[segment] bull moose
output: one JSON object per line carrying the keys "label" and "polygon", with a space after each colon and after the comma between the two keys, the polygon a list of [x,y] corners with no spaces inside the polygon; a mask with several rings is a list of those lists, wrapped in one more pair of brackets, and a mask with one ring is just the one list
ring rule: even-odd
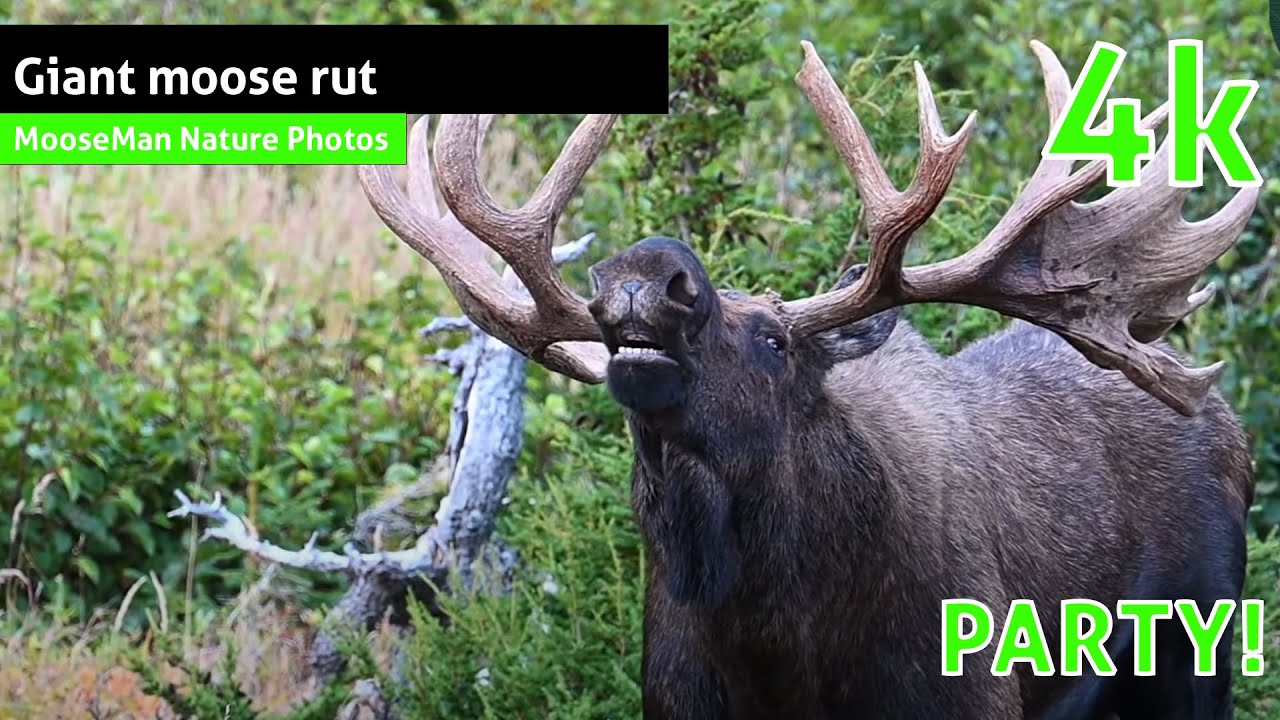
{"label": "bull moose", "polygon": [[[1192,647],[1177,619],[1160,623],[1157,674],[1139,677],[1132,669],[1133,635],[1118,625],[1106,645],[1119,670],[1114,676],[1040,676],[1023,665],[1006,677],[988,672],[994,647],[972,656],[962,677],[940,673],[940,605],[947,598],[973,598],[997,610],[1020,598],[1056,610],[1062,600],[1192,599],[1207,618],[1215,601],[1240,599],[1246,562],[1247,513],[1255,494],[1249,439],[1215,386],[1223,365],[1190,367],[1160,337],[1213,296],[1213,285],[1194,291],[1199,276],[1238,239],[1257,201],[1257,188],[1243,188],[1213,217],[1188,223],[1180,212],[1188,190],[1167,183],[1168,143],[1143,166],[1141,182],[1084,202],[1105,168],[1046,156],[1000,222],[967,254],[932,264],[903,267],[907,243],[941,202],[975,128],[975,113],[953,135],[944,131],[928,79],[916,63],[921,145],[915,177],[904,191],[891,184],[861,123],[810,43],[796,79],[853,178],[865,212],[870,257],[821,294],[795,299],[717,289],[696,254],[680,239],[650,237],[591,267],[590,300],[567,287],[550,254],[558,218],[609,137],[616,115],[588,115],[526,203],[514,211],[498,206],[480,176],[477,157],[493,116],[443,115],[429,159],[425,117],[411,131],[407,190],[385,165],[359,169],[366,196],[391,231],[436,266],[466,314],[481,328],[552,371],[586,383],[603,383],[624,411],[633,442],[632,505],[647,551],[642,693],[644,717],[656,720],[846,719],[929,720],[1231,718],[1231,625],[1218,648],[1218,674],[1194,675]],[[900,307],[929,301],[991,308],[1012,320],[1010,327],[948,356],[937,353],[899,314]],[[1051,49],[1031,42],[1043,70],[1050,120],[1059,118],[1070,94],[1068,75]],[[1050,648],[1058,647],[1061,623],[1051,610],[1040,619]],[[485,246],[501,256],[519,285],[487,264]],[[1154,131],[1168,114],[1164,105],[1140,121]]]}

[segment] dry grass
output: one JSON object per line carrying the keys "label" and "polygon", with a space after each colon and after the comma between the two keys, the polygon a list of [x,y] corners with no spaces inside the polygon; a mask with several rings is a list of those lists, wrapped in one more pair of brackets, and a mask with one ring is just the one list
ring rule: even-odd
{"label": "dry grass", "polygon": [[9,641],[0,658],[0,720],[28,718],[35,720],[96,720],[100,718],[168,718],[172,715],[163,700],[145,694],[137,674],[112,663],[102,652],[92,652],[77,646],[69,648],[56,639],[30,637],[21,642]]}
{"label": "dry grass", "polygon": [[[379,272],[395,278],[425,265],[406,247],[377,242],[386,229],[364,198],[352,167],[336,166],[297,168],[278,166],[50,166],[25,169],[25,173],[46,177],[49,187],[35,191],[29,200],[35,211],[35,225],[56,232],[65,231],[75,214],[90,211],[101,217],[102,226],[128,239],[136,256],[159,254],[173,241],[181,241],[194,252],[213,250],[232,238],[242,238],[281,283],[313,296],[339,286],[361,297],[374,291],[372,279]],[[72,193],[75,184],[91,189],[84,197]]]}
{"label": "dry grass", "polygon": [[[0,176],[0,218],[9,236],[20,174],[45,178],[48,184],[22,199],[34,210],[36,226],[54,233],[65,233],[78,213],[93,212],[103,227],[129,240],[135,257],[154,256],[176,241],[195,254],[216,249],[232,238],[242,239],[279,285],[295,289],[308,299],[319,299],[341,289],[360,301],[376,293],[385,284],[412,272],[436,273],[428,263],[392,237],[367,201],[352,166],[37,166],[11,169]],[[552,158],[535,158],[519,147],[513,131],[495,126],[485,147],[484,170],[495,199],[509,203],[527,196]],[[75,186],[86,188],[88,192],[74,193]],[[39,273],[41,267],[21,268]]]}
{"label": "dry grass", "polygon": [[[141,677],[120,663],[121,653],[131,646],[151,647],[152,638],[113,637],[107,624],[78,628],[59,627],[17,631],[0,646],[0,720],[116,720],[152,718],[167,720],[177,717],[163,700],[145,693]],[[244,614],[204,633],[181,667],[172,666],[156,655],[149,656],[166,680],[183,689],[191,673],[211,673],[219,683],[229,639],[238,650],[235,680],[260,713],[284,713],[311,698],[318,689],[309,671],[309,661],[314,632],[293,609],[273,605],[246,606]],[[394,635],[384,628],[371,635],[374,654],[386,668]]]}

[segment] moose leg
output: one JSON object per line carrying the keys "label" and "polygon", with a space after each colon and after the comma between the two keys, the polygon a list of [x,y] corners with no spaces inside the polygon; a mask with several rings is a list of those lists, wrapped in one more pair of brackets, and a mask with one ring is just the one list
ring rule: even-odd
{"label": "moose leg", "polygon": [[[1158,668],[1158,675],[1168,672],[1164,695],[1183,698],[1177,708],[1165,716],[1169,720],[1234,720],[1233,681],[1236,672],[1233,642],[1240,612],[1238,607],[1225,624],[1214,650],[1215,660],[1214,673],[1207,675],[1196,675],[1196,650],[1180,620],[1165,621],[1168,638],[1160,637],[1160,641],[1177,649],[1168,662],[1174,666],[1167,671],[1164,667]],[[1207,618],[1214,614],[1215,604],[1223,600],[1239,601],[1242,595],[1247,551],[1242,526],[1216,528],[1218,537],[1208,540],[1203,564],[1181,589],[1180,596],[1194,599],[1200,617]]]}
{"label": "moose leg", "polygon": [[[1234,720],[1234,712],[1232,688],[1234,654],[1232,644],[1236,623],[1234,617],[1229,621],[1216,650],[1215,674],[1204,676],[1193,676],[1190,681],[1191,689],[1191,710],[1184,716],[1189,720]],[[1212,605],[1205,603],[1208,608]]]}
{"label": "moose leg", "polygon": [[[1121,690],[1114,701],[1120,720],[1234,720],[1232,689],[1234,659],[1232,640],[1234,636],[1235,619],[1228,621],[1215,650],[1215,672],[1210,675],[1196,675],[1196,650],[1179,618],[1169,618],[1156,622],[1156,663],[1154,676],[1126,676]],[[1216,598],[1222,595],[1212,594],[1197,601],[1202,617],[1210,616]],[[1116,662],[1128,668],[1133,663],[1132,646]]]}

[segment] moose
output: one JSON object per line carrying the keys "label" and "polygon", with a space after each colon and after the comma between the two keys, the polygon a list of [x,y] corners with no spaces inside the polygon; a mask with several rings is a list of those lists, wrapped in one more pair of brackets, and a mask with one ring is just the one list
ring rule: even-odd
{"label": "moose", "polygon": [[[1195,675],[1192,646],[1177,619],[1159,621],[1155,676],[1133,672],[1134,635],[1118,624],[1106,644],[1116,675],[1037,675],[1024,662],[1004,676],[989,671],[994,647],[969,657],[961,677],[941,674],[940,604],[949,597],[982,600],[998,614],[1018,598],[1055,610],[1063,600],[1191,599],[1207,619],[1216,600],[1239,600],[1246,566],[1247,515],[1255,491],[1248,436],[1215,386],[1224,364],[1191,367],[1161,337],[1216,292],[1198,279],[1239,237],[1256,203],[1257,188],[1242,188],[1214,216],[1190,223],[1181,214],[1188,189],[1168,186],[1166,142],[1144,166],[1139,183],[1084,201],[1105,166],[1045,156],[1003,217],[973,249],[951,260],[903,267],[907,245],[943,199],[975,129],[975,112],[951,135],[944,130],[928,78],[916,63],[921,145],[914,180],[901,191],[888,178],[867,133],[812,45],[806,41],[797,82],[850,173],[863,205],[870,255],[825,291],[799,299],[716,288],[691,246],[675,238],[649,237],[590,267],[591,298],[571,290],[551,258],[557,221],[609,136],[616,115],[586,115],[526,203],[514,210],[499,206],[480,177],[479,153],[493,116],[443,115],[429,154],[425,116],[410,132],[408,185],[402,188],[388,166],[362,166],[358,173],[368,200],[390,230],[436,267],[466,314],[482,329],[552,371],[583,383],[602,384],[623,409],[633,443],[632,506],[648,555],[643,636],[643,714],[653,720],[845,719],[950,720],[1231,719],[1231,624],[1217,648],[1217,674]],[[948,356],[937,352],[898,313],[906,305],[931,302],[986,307],[1010,319],[1009,326]],[[1050,121],[1060,117],[1071,93],[1067,74],[1052,49],[1032,41],[1044,75]],[[1060,620],[1048,611],[1040,618],[1050,649],[1061,639]],[[1163,105],[1140,121],[1154,131],[1168,114]],[[485,259],[491,249],[508,267],[501,275]]]}

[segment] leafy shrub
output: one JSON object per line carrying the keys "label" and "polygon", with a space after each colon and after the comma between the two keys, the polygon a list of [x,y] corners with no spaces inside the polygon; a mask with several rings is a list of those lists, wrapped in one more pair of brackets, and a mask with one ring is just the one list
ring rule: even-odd
{"label": "leafy shrub", "polygon": [[512,484],[511,500],[497,531],[521,551],[524,573],[511,596],[449,597],[443,604],[449,617],[448,628],[420,610],[415,615],[415,633],[406,643],[405,684],[395,696],[407,718],[569,718],[638,717],[640,636],[643,601],[643,555],[627,504],[630,448],[617,434],[607,438],[584,435],[563,418],[546,424],[556,459],[535,474],[523,470]]}
{"label": "leafy shrub", "polygon": [[[1250,538],[1249,563],[1243,598],[1263,601],[1264,607],[1262,648],[1265,665],[1261,676],[1237,676],[1235,692],[1236,717],[1242,720],[1264,720],[1275,717],[1280,699],[1280,675],[1274,668],[1273,649],[1280,645],[1280,543],[1280,536],[1272,531],[1263,538]],[[1233,667],[1239,672],[1243,648],[1239,617],[1233,642],[1236,660]]]}
{"label": "leafy shrub", "polygon": [[[0,534],[16,536],[5,565],[23,570],[53,598],[64,598],[79,614],[120,597],[134,581],[153,569],[172,587],[188,573],[182,528],[165,516],[175,506],[174,489],[226,493],[235,508],[285,542],[302,543],[314,532],[342,536],[376,479],[398,464],[423,465],[438,451],[447,416],[447,374],[420,361],[415,330],[431,316],[434,302],[419,278],[407,279],[380,299],[350,309],[349,329],[330,331],[314,304],[281,298],[244,251],[244,244],[233,237],[211,257],[197,257],[183,245],[178,227],[167,255],[136,265],[117,261],[129,254],[126,240],[102,227],[102,218],[86,210],[66,232],[51,233],[18,220],[0,255],[11,274],[6,288],[10,306],[0,319],[0,496],[7,510],[23,504],[20,513],[0,512]],[[212,599],[234,593],[248,580],[244,560],[235,549],[209,542],[200,546],[194,576],[197,594]],[[27,199],[42,191],[43,179],[35,177],[22,191]],[[320,578],[311,589],[334,591],[333,582]],[[326,302],[343,303],[341,292]]]}
{"label": "leafy shrub", "polygon": [[364,0],[337,4],[320,0],[292,0],[211,2],[207,0],[191,0],[181,3],[157,3],[134,0],[82,0],[77,2],[15,3],[12,10],[0,3],[0,15],[21,23],[66,23],[70,22],[110,24],[284,24],[305,23],[328,24],[398,24],[456,20],[459,9],[452,0]]}

